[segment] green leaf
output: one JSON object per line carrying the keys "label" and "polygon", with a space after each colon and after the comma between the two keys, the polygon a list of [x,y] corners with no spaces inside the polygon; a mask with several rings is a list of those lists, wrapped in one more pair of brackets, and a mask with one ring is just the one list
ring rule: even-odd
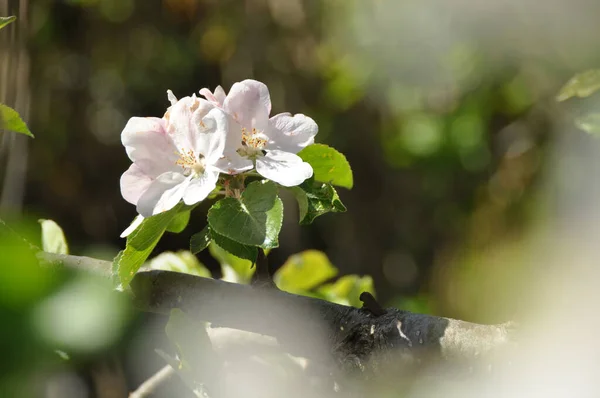
{"label": "green leaf", "polygon": [[596,69],[592,70],[589,70],[576,75],[569,80],[561,89],[556,97],[557,101],[563,101],[573,97],[588,97],[600,88],[600,69]]}
{"label": "green leaf", "polygon": [[189,251],[180,251],[176,253],[172,252],[164,252],[149,261],[149,267],[153,269],[179,272],[204,277],[211,278],[212,276],[209,270]]}
{"label": "green leaf", "polygon": [[41,225],[42,231],[42,245],[43,251],[50,253],[61,254],[69,254],[68,246],[63,231],[59,225],[52,220],[40,219],[39,221]]}
{"label": "green leaf", "polygon": [[10,131],[18,133],[24,134],[33,138],[34,136],[29,130],[27,126],[18,113],[13,109],[3,104],[0,104],[0,131]]}
{"label": "green leaf", "polygon": [[299,186],[289,188],[299,203],[299,224],[304,225],[311,224],[317,217],[330,212],[345,212],[346,208],[341,201],[335,189],[332,185],[324,183],[317,183],[310,179]]}
{"label": "green leaf", "polygon": [[209,247],[210,254],[219,262],[222,268],[223,280],[238,283],[242,283],[246,284],[250,282],[257,267],[252,267],[252,262],[238,257],[232,254],[218,245],[215,241],[212,241]]}
{"label": "green leaf", "polygon": [[366,291],[375,296],[375,294],[372,277],[368,276],[361,277],[357,275],[348,275],[340,278],[334,283],[321,286],[317,291],[327,300],[335,303],[357,307],[361,307],[362,303],[359,298],[361,293]]}
{"label": "green leaf", "polygon": [[167,227],[166,231],[174,233],[179,233],[183,231],[187,226],[189,222],[191,211],[192,210],[188,208],[179,212],[172,220]]}
{"label": "green leaf", "polygon": [[600,113],[591,113],[575,118],[575,123],[577,127],[589,133],[594,134],[600,134]]}
{"label": "green leaf", "polygon": [[321,182],[328,183],[350,189],[353,187],[353,176],[351,168],[345,156],[333,148],[323,144],[313,144],[303,149],[298,154],[303,160],[312,166],[315,180]]}
{"label": "green leaf", "polygon": [[0,17],[0,29],[4,28],[4,27],[10,23],[15,21],[17,19],[16,16],[10,16],[8,17]]}
{"label": "green leaf", "polygon": [[144,219],[140,226],[128,236],[125,250],[119,253],[113,261],[113,271],[117,280],[121,288],[127,287],[140,267],[142,266],[166,230],[166,229],[183,205],[181,203],[170,210]]}
{"label": "green leaf", "polygon": [[210,232],[209,226],[208,225],[203,228],[203,230],[193,235],[190,240],[190,250],[194,255],[204,250],[209,245],[211,237]]}
{"label": "green leaf", "polygon": [[338,271],[330,262],[326,255],[320,251],[312,250],[308,250],[303,252],[290,256],[286,262],[277,270],[274,276],[274,281],[279,289],[293,293],[298,293],[312,289],[329,279],[337,275]]}
{"label": "green leaf", "polygon": [[273,182],[263,180],[250,183],[242,194],[240,199],[229,197],[223,199],[214,204],[208,211],[208,220],[211,230],[221,235],[244,245],[257,246],[264,248],[273,248],[278,246],[278,236],[281,229],[283,217],[283,205],[277,194],[277,187]]}
{"label": "green leaf", "polygon": [[251,266],[256,263],[257,258],[258,254],[258,248],[255,246],[250,246],[241,244],[228,238],[211,231],[211,237],[214,242],[221,248],[225,250],[231,254],[241,259],[249,260],[251,262]]}

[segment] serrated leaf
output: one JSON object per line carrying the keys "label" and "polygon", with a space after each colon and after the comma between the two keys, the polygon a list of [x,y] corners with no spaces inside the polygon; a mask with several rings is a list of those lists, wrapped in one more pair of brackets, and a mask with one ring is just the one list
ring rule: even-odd
{"label": "serrated leaf", "polygon": [[57,223],[52,220],[44,219],[40,219],[39,221],[41,225],[42,233],[42,248],[44,252],[59,254],[69,254],[68,246],[66,240],[63,230]]}
{"label": "serrated leaf", "polygon": [[121,288],[127,287],[139,269],[146,260],[166,230],[166,229],[183,205],[181,203],[170,210],[144,219],[139,227],[134,230],[127,238],[126,247],[113,261],[113,272]]}
{"label": "serrated leaf", "polygon": [[310,179],[299,186],[290,188],[299,204],[299,224],[304,225],[311,224],[317,217],[330,212],[345,212],[346,208],[341,201],[335,189],[330,184],[322,183],[318,183]]}
{"label": "serrated leaf", "polygon": [[259,250],[256,246],[252,246],[244,245],[232,240],[217,233],[211,230],[211,237],[214,242],[221,248],[225,250],[236,257],[250,261],[251,265],[255,264],[258,256],[258,250]]}
{"label": "serrated leaf", "polygon": [[361,307],[362,303],[359,298],[361,293],[365,291],[375,295],[372,277],[368,276],[348,275],[340,278],[334,283],[323,285],[316,291],[326,300],[340,304],[349,305],[356,307]]}
{"label": "serrated leaf", "polygon": [[209,270],[189,251],[180,251],[176,253],[172,252],[163,252],[151,260],[150,260],[148,265],[151,269],[164,270],[185,273],[202,277],[211,278],[212,276]]}
{"label": "serrated leaf", "polygon": [[189,222],[191,211],[191,209],[187,208],[189,209],[182,210],[174,217],[167,227],[166,231],[174,233],[179,233],[183,231],[187,226]]}
{"label": "serrated leaf", "polygon": [[600,113],[591,113],[575,118],[575,123],[577,127],[589,133],[594,134],[600,134]]}
{"label": "serrated leaf", "polygon": [[190,250],[194,255],[202,251],[208,247],[210,240],[210,230],[208,225],[203,228],[203,230],[193,235],[190,239]]}
{"label": "serrated leaf", "polygon": [[290,256],[286,262],[277,270],[273,278],[275,283],[279,289],[293,293],[298,293],[312,289],[338,274],[338,270],[331,263],[324,253],[316,250],[308,250],[303,252]]}
{"label": "serrated leaf", "polygon": [[221,266],[223,275],[222,279],[226,281],[245,284],[250,282],[257,267],[253,267],[251,261],[237,257],[221,247],[214,241],[211,241],[209,248],[209,251],[213,258],[217,260]]}
{"label": "serrated leaf", "polygon": [[315,181],[327,183],[349,189],[353,187],[353,174],[349,163],[344,155],[333,148],[323,144],[313,144],[303,149],[298,154],[303,160],[311,165],[313,169],[313,177]]}
{"label": "serrated leaf", "polygon": [[211,207],[208,213],[208,220],[211,230],[225,237],[245,245],[267,248],[273,248],[278,246],[278,236],[281,229],[283,217],[283,205],[277,194],[277,186],[269,181],[256,181],[249,184],[239,199],[228,197],[220,200]]}
{"label": "serrated leaf", "polygon": [[561,89],[556,97],[557,101],[563,101],[573,97],[588,97],[596,91],[600,89],[600,69],[593,69],[578,74],[571,78]]}
{"label": "serrated leaf", "polygon": [[13,109],[3,104],[0,104],[0,131],[10,131],[18,133],[24,134],[33,138],[35,137],[30,131],[25,123],[21,118],[19,114]]}
{"label": "serrated leaf", "polygon": [[17,19],[16,16],[10,16],[8,17],[0,17],[0,29],[4,28],[4,27],[10,23],[14,22]]}

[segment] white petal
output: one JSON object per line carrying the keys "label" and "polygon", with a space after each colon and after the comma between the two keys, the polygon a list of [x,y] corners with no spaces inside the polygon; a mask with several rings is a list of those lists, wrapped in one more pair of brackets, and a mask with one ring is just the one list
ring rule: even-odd
{"label": "white petal", "polygon": [[136,217],[128,228],[121,233],[120,237],[123,238],[127,237],[129,235],[137,229],[141,224],[145,218],[141,215],[137,215]]}
{"label": "white petal", "polygon": [[173,105],[179,100],[175,97],[175,96],[171,90],[167,90],[168,101],[169,100],[172,106]]}
{"label": "white petal", "polygon": [[121,177],[120,182],[121,193],[124,199],[130,203],[136,204],[141,196],[148,188],[152,182],[152,178],[143,172],[143,171],[139,166],[134,163],[129,168]]}
{"label": "white petal", "polygon": [[232,175],[240,173],[245,171],[250,170],[254,167],[252,160],[241,156],[235,151],[231,151],[224,154],[226,155],[219,160],[213,165],[223,173]]}
{"label": "white petal", "polygon": [[177,169],[176,162],[178,158],[174,144],[166,132],[165,127],[164,120],[157,118],[151,118],[131,117],[121,133],[121,140],[130,159],[139,166],[144,173],[151,177],[155,177],[167,171],[174,171]]}
{"label": "white petal", "polygon": [[194,95],[187,97],[182,98],[175,104],[171,107],[166,117],[168,120],[166,127],[167,132],[174,142],[178,150],[186,152],[191,149],[195,148],[196,140],[196,136],[200,127],[197,123],[215,106],[205,100],[198,98]]}
{"label": "white petal", "polygon": [[189,179],[178,173],[169,172],[161,175],[155,180],[150,185],[144,194],[139,199],[137,205],[137,210],[139,214],[145,217],[149,217],[172,209],[181,200],[186,189],[189,184]]}
{"label": "white petal", "polygon": [[200,119],[196,120],[196,115],[195,113],[193,122],[199,126],[198,132],[196,136],[196,142],[195,151],[199,154],[203,155],[207,164],[214,164],[218,159],[222,157],[226,142],[228,129],[228,116],[221,108],[213,108],[208,114]]}
{"label": "white petal", "polygon": [[243,127],[250,130],[254,127],[260,130],[266,129],[268,125],[268,118],[271,108],[271,103],[268,88],[263,83],[253,80],[246,80],[234,84],[228,94],[224,102],[224,109]]}
{"label": "white petal", "polygon": [[267,178],[284,186],[289,187],[298,185],[313,175],[313,171],[311,166],[296,155],[291,153],[276,150],[268,151],[265,156],[256,159],[256,169],[258,173]]}
{"label": "white petal", "polygon": [[207,169],[202,175],[192,179],[187,187],[183,196],[184,203],[187,205],[192,205],[203,200],[215,189],[219,174],[219,170]]}
{"label": "white petal", "polygon": [[318,131],[318,127],[313,119],[302,114],[297,114],[293,116],[289,114],[277,114],[269,120],[269,129],[265,132],[269,137],[267,149],[277,149],[288,152],[297,153],[305,147],[314,143],[314,138]]}
{"label": "white petal", "polygon": [[226,97],[226,96],[225,92],[221,86],[217,86],[213,94],[209,89],[205,88],[204,88],[200,90],[200,94],[204,96],[207,100],[221,107],[223,104]]}

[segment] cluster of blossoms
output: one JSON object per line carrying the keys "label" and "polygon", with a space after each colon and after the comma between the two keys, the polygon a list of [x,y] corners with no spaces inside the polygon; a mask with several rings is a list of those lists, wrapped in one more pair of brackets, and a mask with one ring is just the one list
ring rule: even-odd
{"label": "cluster of blossoms", "polygon": [[207,89],[200,90],[201,98],[194,95],[178,99],[168,90],[168,98],[171,103],[163,118],[149,118],[134,117],[129,120],[122,133],[122,142],[130,159],[134,162],[121,178],[121,191],[125,200],[136,205],[142,219],[171,209],[181,201],[188,205],[202,201],[216,188],[220,173],[231,175],[247,172],[253,169],[262,176],[284,186],[296,186],[313,175],[312,167],[295,154],[313,142],[318,129],[314,120],[302,114],[293,115],[284,113],[269,117],[271,110],[270,95],[265,84],[252,80],[245,80],[234,84],[228,94],[219,86],[214,93]]}

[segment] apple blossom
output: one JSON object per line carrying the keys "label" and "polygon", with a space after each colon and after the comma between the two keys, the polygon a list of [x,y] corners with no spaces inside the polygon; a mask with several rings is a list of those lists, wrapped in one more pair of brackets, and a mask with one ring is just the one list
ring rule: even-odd
{"label": "apple blossom", "polygon": [[[129,120],[122,133],[122,142],[130,159],[134,162],[121,178],[121,191],[124,198],[131,203],[136,205],[138,213],[143,217],[148,217],[171,209],[182,200],[189,206],[205,199],[216,186],[220,170],[215,165],[223,155],[228,124],[228,118],[224,111],[206,100],[192,96],[177,100],[172,93],[167,91],[171,105],[162,119],[133,117]],[[126,232],[132,232],[131,226]]]}
{"label": "apple blossom", "polygon": [[312,167],[295,154],[314,141],[314,137],[318,131],[318,127],[314,120],[302,114],[292,115],[288,113],[279,114],[269,118],[271,107],[270,95],[265,84],[254,80],[245,80],[234,84],[227,95],[219,85],[213,94],[206,88],[201,90],[200,94],[217,107],[221,107],[231,118],[224,153],[225,157],[217,165],[231,174],[241,173],[254,167],[260,175],[284,186],[296,186],[313,175]]}

